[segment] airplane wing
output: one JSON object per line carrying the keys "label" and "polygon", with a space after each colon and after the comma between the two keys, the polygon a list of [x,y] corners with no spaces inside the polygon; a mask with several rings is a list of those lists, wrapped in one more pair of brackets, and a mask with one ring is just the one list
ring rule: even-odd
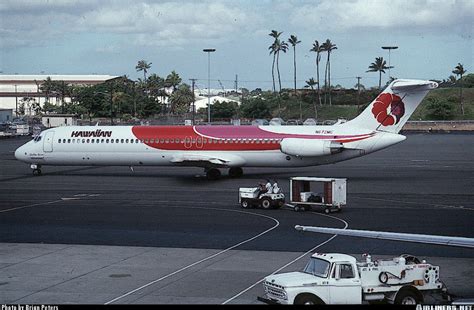
{"label": "airplane wing", "polygon": [[206,154],[200,153],[181,153],[172,157],[170,161],[176,164],[199,166],[227,167],[242,166],[245,164],[245,160],[239,156],[234,155],[230,154],[222,155],[222,153],[216,154],[210,153]]}
{"label": "airplane wing", "polygon": [[474,238],[458,237],[419,234],[403,233],[372,231],[362,230],[342,229],[296,225],[295,229],[299,231],[319,232],[320,233],[342,235],[371,238],[391,240],[423,243],[441,245],[454,246],[459,247],[474,248]]}

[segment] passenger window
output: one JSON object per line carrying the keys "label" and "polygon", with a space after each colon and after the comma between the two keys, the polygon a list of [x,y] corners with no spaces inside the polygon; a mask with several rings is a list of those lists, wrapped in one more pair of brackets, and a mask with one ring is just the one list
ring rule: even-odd
{"label": "passenger window", "polygon": [[115,139],[117,140],[114,142],[119,143],[119,139]]}
{"label": "passenger window", "polygon": [[121,139],[121,143],[124,143],[124,139]]}
{"label": "passenger window", "polygon": [[71,143],[71,139],[69,139],[68,138],[67,143]]}
{"label": "passenger window", "polygon": [[82,139],[82,143],[85,143],[85,139]]}
{"label": "passenger window", "polygon": [[61,139],[58,139],[58,143],[61,143]]}
{"label": "passenger window", "polygon": [[127,139],[126,138],[125,143],[129,143],[129,139]]}
{"label": "passenger window", "polygon": [[87,139],[86,142],[89,143],[90,141],[90,139]]}
{"label": "passenger window", "polygon": [[110,139],[110,143],[114,143],[114,139]]}
{"label": "passenger window", "polygon": [[345,279],[354,278],[354,274],[353,270],[352,265],[348,264],[340,264],[339,267],[339,276],[341,279]]}

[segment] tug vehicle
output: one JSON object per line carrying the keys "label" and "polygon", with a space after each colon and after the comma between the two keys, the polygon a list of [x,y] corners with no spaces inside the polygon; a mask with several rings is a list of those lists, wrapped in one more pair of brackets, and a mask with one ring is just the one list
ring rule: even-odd
{"label": "tug vehicle", "polygon": [[336,253],[315,253],[311,257],[303,271],[269,275],[263,279],[263,287],[266,295],[257,299],[268,304],[357,304],[385,302],[395,304],[419,304],[423,302],[425,294],[435,292],[446,293],[446,288],[439,279],[439,268],[410,255],[404,254],[392,259],[372,261],[371,256],[364,254],[366,261],[358,262],[355,257],[349,255]]}
{"label": "tug vehicle", "polygon": [[285,194],[281,193],[279,189],[272,190],[264,192],[258,187],[254,187],[250,188],[239,188],[239,199],[238,201],[242,208],[260,207],[264,209],[274,209],[282,207],[285,203]]}

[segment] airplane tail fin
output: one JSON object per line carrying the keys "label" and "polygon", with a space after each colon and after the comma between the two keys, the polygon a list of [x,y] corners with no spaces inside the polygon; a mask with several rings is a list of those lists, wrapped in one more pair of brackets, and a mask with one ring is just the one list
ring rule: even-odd
{"label": "airplane tail fin", "polygon": [[359,116],[343,124],[369,129],[394,133],[399,132],[429,91],[438,87],[436,82],[425,80],[404,80],[400,79],[394,81],[373,101],[369,105]]}

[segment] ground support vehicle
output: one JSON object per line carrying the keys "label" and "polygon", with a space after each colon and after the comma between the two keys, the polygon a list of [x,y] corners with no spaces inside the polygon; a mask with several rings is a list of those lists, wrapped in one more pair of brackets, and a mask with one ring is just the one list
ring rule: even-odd
{"label": "ground support vehicle", "polygon": [[370,255],[365,255],[365,261],[357,262],[355,257],[349,255],[336,253],[315,253],[311,257],[303,271],[270,275],[264,278],[263,285],[265,293],[264,297],[259,296],[258,300],[271,304],[356,304],[384,302],[399,304],[418,304],[423,302],[425,294],[442,293],[446,294],[447,290],[439,279],[439,267],[429,264],[410,255],[402,255],[389,260],[376,260],[372,261]]}
{"label": "ground support vehicle", "polygon": [[263,209],[279,208],[285,204],[285,194],[277,192],[279,193],[268,192],[262,193],[258,187],[254,187],[252,188],[239,188],[239,199],[238,201],[242,208],[262,207]]}
{"label": "ground support vehicle", "polygon": [[330,178],[308,177],[292,177],[290,180],[290,201],[287,205],[291,207],[296,211],[302,211],[309,210],[313,207],[323,207],[325,213],[337,212],[342,210],[342,208],[346,206],[346,197],[347,183],[345,178]]}

